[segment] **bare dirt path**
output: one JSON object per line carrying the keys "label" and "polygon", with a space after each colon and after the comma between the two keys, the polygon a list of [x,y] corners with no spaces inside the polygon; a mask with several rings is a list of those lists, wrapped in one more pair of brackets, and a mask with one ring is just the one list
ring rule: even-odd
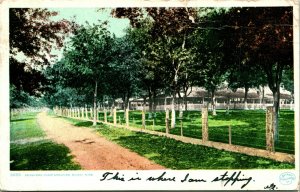
{"label": "bare dirt path", "polygon": [[71,153],[74,157],[75,162],[81,165],[82,168],[86,170],[144,170],[165,169],[163,166],[156,164],[145,158],[129,150],[107,140],[96,133],[96,131],[90,128],[78,127],[74,126],[67,122],[58,118],[48,116],[45,112],[41,112],[43,113],[38,114],[38,122],[40,126],[44,129],[48,137],[58,143],[63,144],[70,149]]}

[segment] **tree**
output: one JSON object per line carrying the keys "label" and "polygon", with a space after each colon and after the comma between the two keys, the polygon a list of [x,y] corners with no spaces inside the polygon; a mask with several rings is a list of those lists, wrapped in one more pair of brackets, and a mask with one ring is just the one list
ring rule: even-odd
{"label": "tree", "polygon": [[285,89],[291,92],[291,96],[293,97],[294,91],[294,82],[293,77],[294,79],[294,74],[292,69],[286,69],[288,70],[284,70],[282,76],[282,83]]}
{"label": "tree", "polygon": [[[56,12],[51,12],[46,9],[15,8],[14,8],[9,9],[9,21],[10,19],[9,32],[10,56],[9,55],[10,67],[10,83],[14,85],[16,89],[21,90],[33,95],[40,95],[43,90],[41,85],[46,83],[45,79],[41,73],[43,67],[49,65],[53,56],[51,52],[54,48],[61,48],[66,34],[70,33],[75,27],[73,23],[63,20],[55,22],[50,19],[51,17],[56,15]],[[21,61],[22,57],[25,62]],[[27,81],[29,77],[31,80]]]}
{"label": "tree", "polygon": [[243,55],[247,55],[256,60],[251,64],[256,64],[266,75],[268,85],[273,94],[275,117],[274,119],[275,141],[278,142],[278,119],[280,103],[280,87],[282,80],[282,75],[284,70],[288,70],[293,68],[293,12],[292,7],[267,7],[251,8],[246,7],[242,8],[232,8],[230,11],[229,25],[234,27],[236,36],[237,34],[239,41],[236,47],[245,47]]}
{"label": "tree", "polygon": [[[265,79],[265,75],[262,71],[258,69],[257,65],[250,63],[253,62],[250,58],[243,59],[241,54],[240,57],[235,60],[237,61],[233,61],[231,66],[229,69],[229,74],[227,78],[229,85],[227,86],[233,90],[235,90],[239,88],[244,88],[245,92],[244,97],[244,109],[248,109],[247,101],[248,97],[248,92],[250,88],[260,87],[261,85],[265,85],[266,83]],[[233,57],[235,56],[229,55],[225,55],[228,57]]]}
{"label": "tree", "polygon": [[193,8],[147,8],[143,9],[137,8],[118,8],[112,11],[112,14],[117,17],[125,17],[129,18],[133,27],[140,28],[142,18],[145,18],[144,13],[147,17],[151,18],[152,24],[151,28],[149,32],[153,40],[150,47],[151,52],[146,53],[156,62],[149,62],[155,65],[159,62],[164,64],[163,65],[166,70],[166,75],[165,79],[168,88],[172,90],[172,115],[171,128],[175,128],[175,102],[176,96],[180,88],[178,82],[179,77],[182,75],[185,67],[188,63],[188,59],[192,54],[190,50],[186,48],[186,36],[193,30],[192,26],[196,16],[196,10]]}
{"label": "tree", "polygon": [[[65,65],[66,69],[70,71],[75,77],[80,78],[86,83],[94,86],[93,101],[93,107],[94,113],[93,125],[96,126],[96,119],[97,97],[99,91],[104,91],[102,90],[105,86],[105,79],[107,78],[106,73],[109,69],[109,65],[113,57],[114,57],[112,48],[114,43],[114,39],[111,35],[106,26],[108,22],[102,22],[104,23],[82,26],[77,30],[75,32],[65,53],[64,54],[66,61]],[[78,86],[78,81],[71,83],[71,86]]]}
{"label": "tree", "polygon": [[49,107],[53,107],[57,106],[66,107],[82,106],[88,102],[90,97],[90,90],[84,88],[90,88],[90,86],[83,81],[82,81],[77,84],[78,80],[82,80],[78,76],[74,76],[74,74],[67,68],[66,59],[62,59],[53,65],[46,68],[43,72],[43,74],[47,80],[47,84],[45,88],[45,92],[43,98]]}
{"label": "tree", "polygon": [[225,56],[227,49],[225,41],[227,40],[229,34],[226,28],[224,28],[224,24],[226,20],[226,9],[205,9],[203,16],[200,17],[200,21],[198,25],[197,29],[193,35],[195,40],[196,53],[197,63],[196,70],[198,74],[197,86],[203,86],[210,93],[211,97],[211,102],[213,113],[213,115],[216,115],[215,94],[217,90],[226,79],[228,67],[227,60]]}
{"label": "tree", "polygon": [[108,82],[107,85],[110,86],[108,94],[113,97],[114,101],[117,97],[121,97],[123,101],[123,107],[124,109],[129,107],[129,99],[132,95],[137,93],[137,90],[141,83],[141,78],[140,73],[144,67],[141,60],[142,54],[142,49],[141,49],[144,45],[145,39],[139,33],[141,32],[137,30],[127,29],[126,34],[124,37],[116,39],[114,46],[114,51],[115,55],[110,65],[110,71],[107,72],[113,81]]}

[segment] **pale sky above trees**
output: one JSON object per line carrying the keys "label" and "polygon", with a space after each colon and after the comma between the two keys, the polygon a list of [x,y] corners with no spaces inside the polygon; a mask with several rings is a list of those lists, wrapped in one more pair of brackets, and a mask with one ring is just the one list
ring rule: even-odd
{"label": "pale sky above trees", "polygon": [[97,20],[104,21],[106,20],[109,21],[109,30],[117,36],[115,37],[121,37],[125,34],[124,29],[126,29],[129,25],[129,21],[130,20],[126,19],[113,18],[110,14],[111,9],[108,8],[106,9],[99,10],[99,8],[49,8],[50,11],[54,11],[59,12],[57,16],[53,17],[53,20],[57,21],[62,19],[73,20],[78,24],[83,25],[87,22],[91,23],[90,24],[99,22]]}

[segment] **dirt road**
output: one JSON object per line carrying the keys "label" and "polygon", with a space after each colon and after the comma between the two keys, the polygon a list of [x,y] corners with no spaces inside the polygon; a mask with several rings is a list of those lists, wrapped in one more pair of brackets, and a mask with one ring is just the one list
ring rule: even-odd
{"label": "dirt road", "polygon": [[63,144],[70,149],[71,153],[74,157],[75,162],[81,165],[84,170],[144,170],[165,169],[164,167],[154,163],[147,159],[129,150],[109,141],[102,137],[98,134],[94,130],[90,128],[78,127],[74,126],[67,122],[61,119],[53,117],[47,116],[46,112],[43,112],[38,115],[38,122],[40,126],[44,129],[48,137],[58,143]]}

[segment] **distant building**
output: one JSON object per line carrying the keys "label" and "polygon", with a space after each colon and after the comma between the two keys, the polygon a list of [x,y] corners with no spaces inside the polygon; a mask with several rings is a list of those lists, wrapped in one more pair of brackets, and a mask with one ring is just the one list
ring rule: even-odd
{"label": "distant building", "polygon": [[[245,109],[245,104],[244,100],[245,94],[245,89],[240,88],[235,91],[233,91],[227,88],[222,88],[217,90],[215,95],[216,109],[225,109],[229,107],[231,109]],[[247,101],[247,109],[265,109],[266,106],[273,106],[273,95],[271,90],[267,86],[259,89],[250,88],[248,92]],[[211,98],[210,93],[203,88],[199,87],[193,87],[190,93],[186,98],[187,104],[187,110],[198,110],[202,108],[205,104],[211,103]],[[171,107],[172,96],[161,94],[155,98],[154,105],[155,110],[164,110]],[[280,89],[281,95],[280,104],[282,109],[293,109],[293,98],[292,93],[282,88]],[[140,98],[135,99],[130,99],[130,109],[142,110],[144,104],[147,111],[149,109],[149,100],[147,97],[146,100]],[[176,107],[178,111],[181,108],[185,108],[183,100],[184,95],[185,94],[181,93],[181,100],[177,95],[176,102]]]}

